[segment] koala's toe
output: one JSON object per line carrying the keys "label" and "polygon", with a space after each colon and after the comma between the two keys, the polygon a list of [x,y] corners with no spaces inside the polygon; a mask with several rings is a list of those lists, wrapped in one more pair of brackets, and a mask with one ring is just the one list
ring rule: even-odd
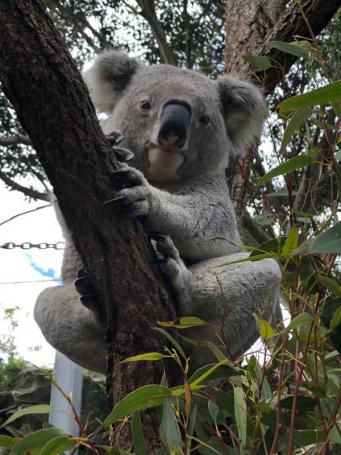
{"label": "koala's toe", "polygon": [[176,247],[171,239],[169,235],[165,235],[157,233],[152,233],[151,236],[152,240],[155,240],[152,243],[155,251],[163,256],[163,257],[172,259],[177,262],[181,261],[180,260],[180,256],[178,251]]}
{"label": "koala's toe", "polygon": [[145,215],[149,212],[149,204],[147,200],[147,193],[148,191],[146,187],[141,185],[135,187],[127,188],[117,191],[114,198],[104,203],[104,207],[110,207],[116,213],[120,215],[125,215],[129,217],[135,217]]}
{"label": "koala's toe", "polygon": [[84,295],[96,295],[96,290],[89,278],[88,276],[80,276],[75,282],[75,287],[77,291],[81,296]]}

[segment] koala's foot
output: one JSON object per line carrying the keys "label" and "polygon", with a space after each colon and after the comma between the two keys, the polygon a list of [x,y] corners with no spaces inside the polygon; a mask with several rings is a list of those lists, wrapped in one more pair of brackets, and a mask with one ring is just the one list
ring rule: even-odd
{"label": "koala's foot", "polygon": [[171,286],[176,292],[181,304],[185,304],[190,297],[191,292],[192,274],[186,266],[180,256],[178,250],[169,236],[158,233],[152,233],[151,236],[152,244],[159,264],[162,272],[167,278]]}
{"label": "koala's foot", "polygon": [[113,171],[110,175],[110,179],[114,189],[117,190],[115,197],[104,204],[105,206],[109,206],[118,213],[130,217],[135,217],[148,214],[150,205],[149,201],[150,191],[150,187],[147,181],[141,172],[134,168],[126,166],[121,167],[123,168]]}
{"label": "koala's foot", "polygon": [[90,310],[95,312],[101,319],[102,317],[103,309],[96,289],[92,282],[87,274],[85,269],[81,269],[78,273],[78,277],[75,281],[74,285],[75,285],[76,290],[80,296],[80,300],[83,305]]}

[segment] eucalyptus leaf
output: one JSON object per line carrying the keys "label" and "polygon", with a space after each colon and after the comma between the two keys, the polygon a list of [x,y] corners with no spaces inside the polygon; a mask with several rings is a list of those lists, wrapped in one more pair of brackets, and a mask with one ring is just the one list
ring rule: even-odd
{"label": "eucalyptus leaf", "polygon": [[303,109],[295,112],[293,116],[291,118],[284,132],[280,151],[282,152],[286,149],[285,148],[290,141],[294,133],[307,118],[311,115],[312,111],[311,109]]}
{"label": "eucalyptus leaf", "polygon": [[150,384],[137,389],[127,395],[115,406],[108,417],[103,421],[103,426],[107,427],[115,422],[140,410],[161,405],[162,405],[167,398],[171,396],[171,391],[166,386]]}
{"label": "eucalyptus leaf", "polygon": [[66,450],[70,450],[74,448],[78,445],[78,443],[77,439],[74,439],[70,437],[64,436],[57,436],[46,443],[46,444],[41,451],[39,455],[53,455],[64,454]]}
{"label": "eucalyptus leaf", "polygon": [[279,41],[271,41],[266,44],[269,48],[274,48],[286,53],[292,55],[299,57],[307,57],[309,54],[306,49],[294,43],[290,43]]}
{"label": "eucalyptus leaf", "polygon": [[341,222],[338,222],[331,228],[321,234],[315,239],[311,243],[308,249],[309,253],[318,254],[323,254],[330,253],[341,254]]}
{"label": "eucalyptus leaf", "polygon": [[0,435],[0,447],[2,448],[6,448],[10,449],[14,447],[19,441],[19,438],[15,438],[8,436],[4,435]]}
{"label": "eucalyptus leaf", "polygon": [[132,362],[139,361],[155,361],[160,360],[165,358],[169,358],[169,355],[164,355],[160,353],[156,352],[149,352],[151,353],[147,353],[134,356],[128,358],[123,360],[122,363]]}
{"label": "eucalyptus leaf", "polygon": [[30,406],[23,408],[22,408],[13,413],[0,427],[4,427],[21,417],[26,415],[33,414],[48,414],[54,411],[54,409],[49,405],[32,405],[34,406]]}
{"label": "eucalyptus leaf", "polygon": [[274,337],[275,335],[275,333],[272,327],[268,321],[263,319],[258,319],[258,322],[257,320],[259,327],[260,335],[264,340],[268,340]]}
{"label": "eucalyptus leaf", "polygon": [[311,91],[304,94],[295,96],[287,99],[283,101],[277,106],[280,111],[287,111],[292,110],[303,109],[311,106],[329,103],[334,103],[339,100],[341,100],[341,80],[333,82],[325,86]]}
{"label": "eucalyptus leaf", "polygon": [[178,455],[182,453],[181,449],[183,444],[178,423],[176,418],[174,409],[172,405],[168,399],[164,401],[162,413],[161,432],[161,437],[165,447],[169,449],[171,454]]}
{"label": "eucalyptus leaf", "polygon": [[43,449],[46,444],[55,438],[60,437],[69,437],[63,430],[56,428],[49,428],[36,431],[30,434],[19,441],[11,450],[10,455],[21,455],[35,451]]}
{"label": "eucalyptus leaf", "polygon": [[234,387],[234,407],[235,419],[237,427],[238,434],[241,444],[242,448],[245,448],[246,444],[247,426],[247,415],[246,398],[243,389],[240,387]]}
{"label": "eucalyptus leaf", "polygon": [[132,416],[131,426],[132,432],[132,437],[134,448],[136,455],[146,455],[145,441],[144,439],[143,428],[141,419],[140,414],[139,412],[135,412]]}
{"label": "eucalyptus leaf", "polygon": [[268,57],[264,56],[246,55],[245,55],[241,57],[247,62],[257,67],[258,69],[265,70],[269,69],[272,66],[271,61]]}
{"label": "eucalyptus leaf", "polygon": [[287,328],[287,330],[292,330],[309,324],[313,321],[313,317],[308,313],[301,313],[293,319],[290,323]]}
{"label": "eucalyptus leaf", "polygon": [[284,245],[282,249],[282,255],[285,259],[286,258],[291,254],[292,254],[297,247],[298,240],[298,236],[299,234],[298,229],[296,226],[292,226],[289,233]]}
{"label": "eucalyptus leaf", "polygon": [[290,173],[298,169],[305,167],[313,163],[313,158],[308,155],[300,155],[293,158],[279,165],[260,178],[255,186],[259,187],[272,179],[272,178]]}

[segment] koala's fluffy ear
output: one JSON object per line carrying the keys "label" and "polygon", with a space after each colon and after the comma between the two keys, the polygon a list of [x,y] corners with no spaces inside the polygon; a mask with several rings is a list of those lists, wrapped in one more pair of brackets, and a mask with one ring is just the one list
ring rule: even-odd
{"label": "koala's fluffy ear", "polygon": [[132,77],[142,64],[138,60],[129,57],[125,52],[110,50],[99,55],[95,60],[91,68],[84,73],[83,77],[89,89],[92,100],[98,112],[103,113],[108,113],[112,111],[114,106],[120,97],[123,91],[129,83]]}
{"label": "koala's fluffy ear", "polygon": [[222,76],[217,80],[218,90],[220,97],[228,136],[233,143],[235,156],[241,155],[245,152],[246,148],[258,139],[261,133],[263,124],[267,114],[267,111],[263,96],[260,90],[252,84],[231,76]]}

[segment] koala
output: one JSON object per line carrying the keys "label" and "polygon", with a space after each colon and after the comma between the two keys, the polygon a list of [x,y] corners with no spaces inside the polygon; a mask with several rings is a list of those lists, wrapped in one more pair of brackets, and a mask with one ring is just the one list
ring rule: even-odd
{"label": "koala", "polygon": [[[237,247],[241,244],[236,217],[230,197],[225,175],[231,157],[238,156],[259,137],[266,114],[266,110],[261,91],[250,83],[228,75],[212,80],[197,72],[162,64],[149,66],[119,51],[108,51],[98,56],[93,65],[84,76],[97,111],[102,117],[101,126],[105,134],[120,133],[124,138],[121,149],[116,150],[122,166],[111,175],[115,197],[105,205],[121,215],[139,219],[152,233],[154,247],[161,260],[161,269],[168,277],[178,296],[178,316],[197,316],[207,321],[208,325],[189,330],[188,337],[207,339],[219,344],[228,355],[234,357],[247,350],[258,337],[255,314],[270,320],[279,317],[279,294],[281,274],[278,264],[272,258],[259,261],[235,262],[248,256]],[[104,341],[104,326],[98,311],[94,289],[86,276],[81,277],[73,284],[82,265],[73,243],[71,235],[57,207],[57,216],[62,226],[66,242],[62,272],[63,284],[43,291],[38,298],[35,308],[35,318],[47,340],[58,350],[82,366],[95,371],[105,372],[106,345]],[[196,366],[212,360],[211,353],[203,347],[189,346],[189,353]]]}

